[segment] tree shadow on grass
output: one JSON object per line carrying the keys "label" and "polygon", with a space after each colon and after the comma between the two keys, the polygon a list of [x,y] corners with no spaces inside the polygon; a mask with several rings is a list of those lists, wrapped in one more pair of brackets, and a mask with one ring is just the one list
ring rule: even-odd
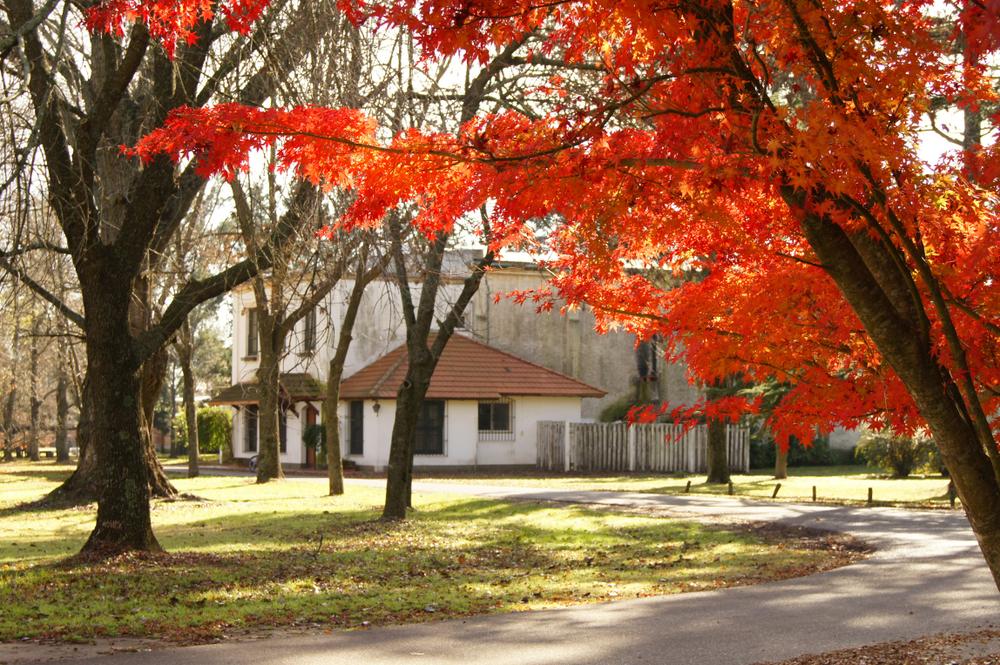
{"label": "tree shadow on grass", "polygon": [[[667,520],[658,520],[644,543],[657,549],[645,559],[637,560],[643,527],[622,525],[620,514],[606,520],[584,507],[472,500],[423,507],[410,521],[382,523],[374,510],[253,512],[213,516],[157,527],[158,537],[172,553],[133,555],[84,564],[73,559],[32,566],[15,572],[16,583],[0,585],[0,601],[12,611],[0,621],[0,638],[37,623],[40,603],[50,608],[45,619],[46,631],[57,634],[156,634],[196,640],[241,626],[263,627],[305,621],[348,626],[419,621],[529,607],[536,603],[586,602],[606,598],[616,583],[635,583],[651,589],[675,574],[684,584],[711,587],[720,576],[720,564],[711,558],[684,560],[709,533],[684,522],[667,534]],[[587,519],[585,537],[567,530],[566,524]],[[555,509],[563,519],[551,519]]]}

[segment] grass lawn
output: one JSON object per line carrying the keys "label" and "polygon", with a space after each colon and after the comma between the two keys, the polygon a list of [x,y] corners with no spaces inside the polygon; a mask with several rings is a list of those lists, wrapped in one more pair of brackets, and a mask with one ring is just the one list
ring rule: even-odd
{"label": "grass lawn", "polygon": [[[188,459],[186,455],[171,457],[165,454],[158,454],[159,460],[162,465],[168,467],[182,467],[186,468],[188,465]],[[218,465],[218,453],[203,453],[199,455],[199,464],[204,465]]]}
{"label": "grass lawn", "polygon": [[94,507],[24,510],[18,503],[40,497],[70,471],[69,467],[18,462],[0,465],[0,629],[0,639],[41,638],[76,640],[115,635],[156,636],[178,641],[201,641],[280,626],[353,627],[529,609],[713,588],[800,575],[848,563],[860,555],[844,541],[813,534],[809,538],[738,527],[719,527],[652,516],[563,506],[487,501],[436,494],[420,495],[413,520],[388,525],[376,521],[383,494],[379,489],[351,486],[346,497],[324,497],[322,483],[294,480],[260,486],[245,478],[219,477],[174,480],[179,489],[200,499],[154,503],[154,527],[168,554],[123,557],[96,565],[66,559],[80,548],[93,524]]}
{"label": "grass lawn", "polygon": [[[816,486],[818,501],[854,504],[867,503],[868,488],[872,488],[874,501],[878,504],[917,507],[949,507],[947,492],[948,479],[937,475],[930,476],[914,475],[906,479],[891,479],[878,471],[864,466],[832,466],[828,467],[802,467],[789,469],[789,478],[777,481],[769,470],[754,470],[749,474],[739,474],[732,477],[735,495],[771,499],[776,483],[782,483],[777,499],[812,501],[812,488]],[[692,493],[713,494],[727,494],[727,485],[707,485],[704,474],[686,475],[578,475],[530,474],[523,476],[493,475],[453,475],[436,473],[431,476],[420,475],[420,480],[431,480],[572,489],[674,494],[684,493],[688,482]]]}

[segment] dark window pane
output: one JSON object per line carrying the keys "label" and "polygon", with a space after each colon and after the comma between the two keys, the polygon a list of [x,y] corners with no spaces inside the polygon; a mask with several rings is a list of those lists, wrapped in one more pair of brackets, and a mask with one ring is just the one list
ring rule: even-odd
{"label": "dark window pane", "polygon": [[351,455],[363,455],[363,430],[364,402],[360,400],[350,401],[349,422],[349,449]]}
{"label": "dark window pane", "polygon": [[510,430],[510,407],[509,403],[500,402],[492,404],[492,424],[491,429],[495,431],[506,431]]}
{"label": "dark window pane", "polygon": [[245,407],[245,441],[244,450],[247,452],[257,452],[258,430],[258,410],[256,405],[249,405]]}
{"label": "dark window pane", "polygon": [[316,337],[316,327],[317,323],[316,314],[316,310],[312,309],[305,315],[304,334],[304,349],[307,353],[315,351]]}
{"label": "dark window pane", "polygon": [[491,425],[492,413],[491,404],[486,402],[480,402],[478,405],[478,429],[481,431],[486,431],[491,429]]}
{"label": "dark window pane", "polygon": [[248,321],[246,346],[247,350],[247,356],[254,356],[258,355],[258,343],[259,339],[257,309],[253,308],[248,310]]}
{"label": "dark window pane", "polygon": [[438,400],[428,400],[423,403],[418,419],[417,425],[415,446],[414,450],[415,454],[443,454],[444,401]]}

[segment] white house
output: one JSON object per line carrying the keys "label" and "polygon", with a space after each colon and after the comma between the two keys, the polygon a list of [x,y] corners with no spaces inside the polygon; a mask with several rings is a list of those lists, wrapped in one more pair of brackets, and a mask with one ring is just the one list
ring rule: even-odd
{"label": "white house", "polygon": [[[594,331],[594,314],[586,309],[540,312],[494,295],[544,286],[545,273],[529,260],[503,262],[486,274],[477,296],[466,311],[464,328],[450,341],[432,387],[446,379],[465,388],[466,392],[433,393],[428,397],[439,404],[425,418],[440,417],[439,435],[444,452],[417,457],[418,465],[533,464],[536,420],[594,420],[606,405],[635,392],[639,373],[644,381],[655,380],[655,395],[675,405],[694,402],[700,393],[686,382],[684,366],[661,364],[651,373],[638,371],[634,336],[617,330],[601,336]],[[373,366],[383,367],[387,357],[406,359],[399,348],[405,338],[397,288],[388,280],[375,280],[365,292],[345,366],[341,410],[343,457],[368,467],[384,467],[388,452],[377,443],[387,439],[393,418],[396,385],[387,380],[374,392],[372,386],[349,393]],[[280,369],[282,464],[315,466],[315,454],[302,443],[302,431],[311,424],[321,422],[320,407],[325,390],[325,378],[352,283],[345,279],[290,333]],[[252,288],[245,286],[233,292],[232,385],[211,399],[210,403],[234,408],[233,451],[237,459],[250,459],[258,450],[256,372],[258,368],[256,306]],[[450,353],[474,343],[479,361],[489,360],[507,376],[517,367],[535,367],[530,375],[539,385],[483,384],[488,372],[483,364],[469,366],[463,375],[446,376]],[[440,297],[442,312],[460,292],[462,279],[475,255],[450,252]],[[479,430],[479,402],[499,404],[489,409],[502,423],[506,404],[510,404],[510,431]],[[543,387],[556,377],[562,388],[559,394],[545,393]],[[351,441],[360,452],[351,453]],[[505,367],[500,357],[514,364]]]}
{"label": "white house", "polygon": [[[573,378],[535,364],[457,333],[449,340],[435,370],[418,420],[414,466],[456,466],[467,467],[534,464],[536,460],[538,420],[581,420],[583,398],[601,398],[606,392]],[[345,457],[363,467],[382,468],[387,465],[398,390],[405,377],[408,365],[405,345],[400,345],[342,382],[340,396],[345,403],[346,427]]]}

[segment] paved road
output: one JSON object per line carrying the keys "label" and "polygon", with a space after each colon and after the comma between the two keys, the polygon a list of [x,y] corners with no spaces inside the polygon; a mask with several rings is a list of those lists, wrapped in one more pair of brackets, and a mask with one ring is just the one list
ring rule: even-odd
{"label": "paved road", "polygon": [[415,663],[515,665],[744,664],[944,631],[968,630],[1000,620],[1000,599],[962,514],[941,511],[911,511],[757,502],[726,497],[656,495],[417,483],[415,491],[444,491],[479,496],[657,508],[688,515],[734,517],[749,520],[773,520],[852,533],[873,543],[880,551],[859,564],[804,578],[755,586],[544,611],[491,616],[418,625],[201,646],[73,661],[119,665],[312,665],[337,663],[376,665]]}

